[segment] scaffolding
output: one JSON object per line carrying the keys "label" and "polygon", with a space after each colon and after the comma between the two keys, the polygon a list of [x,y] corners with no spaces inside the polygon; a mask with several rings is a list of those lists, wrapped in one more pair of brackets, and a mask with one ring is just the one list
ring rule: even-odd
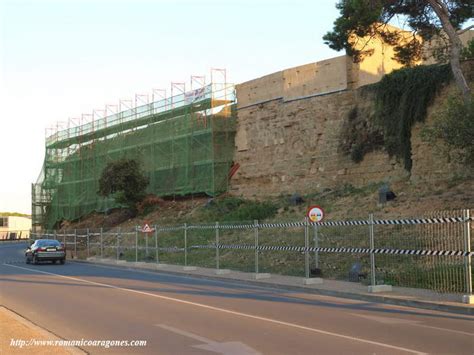
{"label": "scaffolding", "polygon": [[[124,158],[138,160],[150,182],[146,192],[160,196],[183,196],[202,193],[212,196],[227,191],[233,156],[235,129],[235,85],[226,83],[224,74],[224,82],[205,85],[203,77],[191,77],[191,91],[186,91],[183,83],[172,83],[172,96],[167,97],[165,90],[154,89],[152,95],[135,95],[135,108],[132,100],[121,100],[118,106],[107,104],[104,110],[96,110],[91,114],[84,114],[78,119],[72,119],[47,131],[44,164],[38,180],[32,186],[32,220],[34,229],[51,228],[61,220],[75,220],[94,211],[105,212],[118,206],[112,198],[105,198],[98,195],[98,182],[103,169],[109,162]],[[196,89],[196,83],[202,84]]]}

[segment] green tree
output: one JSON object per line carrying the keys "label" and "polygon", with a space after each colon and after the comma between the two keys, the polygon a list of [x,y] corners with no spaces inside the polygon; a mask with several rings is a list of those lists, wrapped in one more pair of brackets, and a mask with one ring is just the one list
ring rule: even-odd
{"label": "green tree", "polygon": [[143,174],[137,161],[132,159],[122,159],[109,163],[103,170],[99,182],[99,194],[105,197],[112,196],[117,203],[124,204],[133,210],[136,210],[136,204],[144,198],[145,194],[145,190],[150,180]]}
{"label": "green tree", "polygon": [[[336,6],[340,11],[340,17],[335,20],[333,30],[327,33],[323,38],[330,47],[336,50],[346,49],[347,54],[352,55],[355,61],[359,61],[365,55],[370,55],[369,51],[356,48],[356,43],[350,39],[352,35],[371,38],[378,37],[384,42],[394,46],[397,60],[402,64],[410,65],[421,58],[422,41],[429,41],[435,37],[442,38],[447,38],[447,47],[451,69],[457,85],[461,91],[465,102],[471,99],[470,89],[460,67],[462,44],[459,35],[473,27],[471,26],[461,31],[461,25],[473,17],[473,11],[472,0],[340,0]],[[407,24],[413,34],[409,41],[400,41],[402,35],[390,31],[386,25],[392,20],[397,17]]]}

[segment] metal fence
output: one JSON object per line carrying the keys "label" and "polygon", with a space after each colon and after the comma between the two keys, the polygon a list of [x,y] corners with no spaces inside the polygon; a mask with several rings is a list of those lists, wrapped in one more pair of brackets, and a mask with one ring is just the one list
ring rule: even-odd
{"label": "metal fence", "polygon": [[140,227],[103,229],[99,228],[48,231],[42,234],[33,234],[32,238],[55,238],[64,243],[70,255],[79,258],[95,257],[128,261],[203,267],[251,272],[322,278],[360,282],[369,285],[387,284],[397,286],[431,289],[439,292],[472,294],[473,268],[471,261],[473,255],[472,218],[469,210],[434,213],[423,218],[390,220],[376,219],[371,214],[367,220],[351,220],[314,223],[307,221],[283,221],[261,223],[257,221],[166,226],[154,225],[152,233],[143,233]]}

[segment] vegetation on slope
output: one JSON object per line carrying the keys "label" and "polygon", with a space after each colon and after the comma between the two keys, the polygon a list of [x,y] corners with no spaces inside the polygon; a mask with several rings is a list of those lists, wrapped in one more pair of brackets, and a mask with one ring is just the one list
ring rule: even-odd
{"label": "vegetation on slope", "polygon": [[387,75],[379,82],[368,86],[363,89],[361,94],[365,99],[374,100],[374,107],[370,108],[359,105],[353,108],[349,114],[341,136],[341,145],[343,152],[351,156],[353,162],[360,162],[366,153],[384,147],[388,154],[402,160],[407,171],[411,170],[412,165],[411,152],[411,133],[413,125],[417,122],[424,122],[427,114],[427,109],[433,102],[436,96],[445,85],[450,82],[452,75],[450,69],[447,65],[433,65],[429,66],[419,66],[397,70]]}

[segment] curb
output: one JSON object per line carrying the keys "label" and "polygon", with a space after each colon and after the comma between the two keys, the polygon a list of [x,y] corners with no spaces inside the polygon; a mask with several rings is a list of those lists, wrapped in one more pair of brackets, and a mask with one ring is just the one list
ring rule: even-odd
{"label": "curb", "polygon": [[[26,327],[29,331],[35,332],[41,336],[45,337],[46,339],[56,341],[60,340],[67,341],[67,339],[63,338],[44,327],[39,325],[36,323],[17,312],[5,306],[0,306],[1,311],[2,307],[8,317],[9,316],[13,321],[21,324]],[[75,355],[81,355],[88,354],[87,352],[78,346],[64,346],[59,348],[70,354]]]}
{"label": "curb", "polygon": [[130,265],[124,264],[111,264],[94,261],[73,259],[73,262],[95,264],[118,268],[125,268],[131,270],[141,270],[164,274],[193,277],[202,279],[235,282],[242,284],[272,288],[278,290],[299,291],[299,292],[357,300],[377,303],[381,303],[422,309],[433,310],[466,315],[474,315],[474,307],[464,306],[459,306],[437,302],[418,300],[405,299],[397,297],[393,297],[384,295],[377,295],[363,294],[344,291],[331,290],[310,288],[302,286],[280,284],[268,282],[260,280],[245,280],[229,277],[223,277],[219,275],[202,275],[189,272],[179,272],[162,269],[144,269],[136,266],[130,263]]}

